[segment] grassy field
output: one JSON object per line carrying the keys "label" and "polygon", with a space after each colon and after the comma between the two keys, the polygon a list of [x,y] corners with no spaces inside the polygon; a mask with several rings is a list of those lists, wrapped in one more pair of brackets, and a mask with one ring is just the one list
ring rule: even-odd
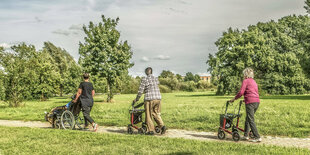
{"label": "grassy field", "polygon": [[[163,94],[162,113],[162,117],[168,128],[173,128],[204,131],[212,131],[216,132],[219,125],[219,114],[223,113],[223,107],[226,101],[232,98],[231,96],[215,96],[213,92],[195,92],[191,93],[185,92],[180,92],[176,93],[171,93]],[[261,97],[261,103],[256,115],[256,121],[259,132],[263,135],[271,135],[295,137],[310,137],[310,101],[310,95],[303,95],[301,96],[265,96]],[[128,95],[115,95],[115,103],[107,103],[102,101],[107,97],[105,96],[96,96],[93,110],[91,114],[96,122],[97,122],[101,125],[110,126],[126,126],[129,122],[129,116],[128,112],[132,100],[134,99],[135,95],[130,94]],[[44,111],[49,111],[52,107],[63,105],[70,101],[70,97],[57,97],[45,102],[35,101],[27,101],[25,107],[13,108],[9,107],[4,103],[0,103],[0,119],[27,120],[44,121]],[[237,109],[238,102],[237,100],[229,110],[232,112]],[[245,109],[243,105],[242,110],[243,116],[241,122],[241,126],[244,126]]]}
{"label": "grassy field", "polygon": [[177,139],[158,137],[135,135],[127,135],[101,134],[97,133],[67,130],[46,129],[24,128],[2,127],[0,125],[0,154],[309,154],[310,151],[306,149],[290,148],[278,147],[274,146],[256,145],[236,143],[216,142],[199,141],[194,140]]}

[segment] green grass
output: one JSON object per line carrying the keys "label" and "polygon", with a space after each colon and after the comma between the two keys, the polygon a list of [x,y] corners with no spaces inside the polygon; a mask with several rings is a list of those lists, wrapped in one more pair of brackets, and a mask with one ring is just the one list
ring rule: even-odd
{"label": "green grass", "polygon": [[[185,92],[180,92],[176,93],[171,93],[163,94],[162,111],[162,117],[166,125],[170,128],[205,131],[212,131],[216,132],[219,125],[219,114],[223,113],[223,107],[226,101],[232,98],[232,96],[216,96],[211,92],[195,92],[191,93]],[[267,96],[261,97],[261,104],[255,116],[256,121],[259,132],[263,135],[271,135],[295,137],[310,137],[310,101],[310,95],[302,95],[300,96]],[[107,103],[102,101],[107,97],[105,96],[96,96],[94,106],[91,114],[95,121],[101,125],[110,126],[126,126],[129,122],[129,116],[128,112],[131,102],[136,96],[132,94],[127,95],[115,95],[115,103]],[[69,97],[62,98],[60,97],[55,97],[46,102],[34,101],[27,101],[25,107],[13,108],[9,107],[3,103],[0,103],[0,119],[23,120],[27,120],[44,121],[44,111],[48,111],[55,106],[63,105],[70,101]],[[245,126],[244,125],[245,109],[243,105],[242,110],[243,116],[241,122],[241,127]],[[237,100],[229,110],[233,112],[238,103]]]}
{"label": "green grass", "polygon": [[294,148],[290,148],[253,144],[232,143],[222,142],[213,142],[193,140],[178,139],[168,138],[137,135],[104,134],[88,132],[68,130],[47,129],[29,128],[4,127],[0,126],[0,154],[309,154],[310,151],[306,149]]}

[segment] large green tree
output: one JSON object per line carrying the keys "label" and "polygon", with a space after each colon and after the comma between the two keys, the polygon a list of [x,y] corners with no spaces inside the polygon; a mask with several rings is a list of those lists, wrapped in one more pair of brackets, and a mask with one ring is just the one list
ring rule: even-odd
{"label": "large green tree", "polygon": [[115,87],[118,78],[128,71],[128,69],[134,65],[130,61],[132,55],[131,48],[127,41],[120,41],[120,32],[116,28],[119,21],[119,18],[114,19],[106,18],[102,15],[102,21],[97,24],[90,22],[88,26],[84,26],[83,29],[86,35],[84,43],[80,43],[79,53],[80,55],[79,62],[83,68],[84,71],[91,73],[92,76],[97,76],[101,78],[105,78],[107,82],[108,97],[107,100],[109,103],[113,97],[113,87]]}
{"label": "large green tree", "polygon": [[45,51],[43,51],[38,53],[38,57],[35,72],[36,70],[36,89],[34,92],[35,94],[40,95],[40,99],[43,101],[50,97],[59,92],[60,88],[58,87],[61,80],[61,75],[58,71],[58,69],[51,55]]}
{"label": "large green tree", "polygon": [[24,98],[32,95],[32,91],[34,88],[30,85],[34,83],[33,78],[35,74],[29,67],[33,67],[29,62],[35,57],[36,51],[34,45],[29,45],[29,46],[24,43],[20,44],[21,45],[12,46],[10,51],[1,50],[0,57],[0,63],[4,73],[4,79],[5,95],[5,99],[9,104],[11,106],[16,107],[20,106]]}
{"label": "large green tree", "polygon": [[77,90],[76,89],[78,84],[81,80],[81,70],[80,66],[76,63],[74,59],[66,50],[56,46],[50,42],[44,42],[44,44],[43,51],[48,53],[51,57],[53,59],[54,65],[58,68],[56,68],[58,71],[61,77],[60,82],[55,84],[59,86],[59,93],[61,97],[64,93],[72,93]]}
{"label": "large green tree", "polygon": [[309,18],[306,16],[288,16],[276,21],[272,21],[249,26],[247,30],[234,30],[230,28],[223,35],[216,43],[219,51],[214,55],[210,54],[207,62],[209,66],[209,70],[214,78],[212,78],[213,83],[217,85],[217,94],[226,94],[235,93],[239,89],[242,78],[242,70],[247,67],[252,67],[255,71],[255,75],[261,91],[271,94],[303,94],[308,88],[308,81],[305,74],[308,66],[306,61],[307,57],[307,48],[309,43],[305,42],[306,36],[303,39],[299,38],[305,34],[301,34],[308,26],[304,22],[309,23]]}
{"label": "large green tree", "polygon": [[26,99],[40,98],[43,100],[55,94],[58,90],[57,84],[60,80],[60,76],[58,71],[52,58],[47,52],[41,51],[37,51],[33,45],[27,45],[24,43],[20,43],[22,44],[15,45],[11,47],[11,50],[3,51],[5,50],[0,50],[0,64],[3,72],[2,77],[3,81],[3,85],[5,89],[5,95],[4,100],[8,102],[12,106],[16,107],[21,105],[22,101]]}

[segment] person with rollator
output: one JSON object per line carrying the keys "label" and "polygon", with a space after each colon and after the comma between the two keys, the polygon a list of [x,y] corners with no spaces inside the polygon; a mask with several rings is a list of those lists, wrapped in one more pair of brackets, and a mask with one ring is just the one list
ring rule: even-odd
{"label": "person with rollator", "polygon": [[254,116],[254,115],[258,108],[260,103],[260,100],[258,90],[258,86],[254,79],[254,73],[253,69],[249,68],[245,68],[243,72],[244,78],[242,85],[239,92],[234,98],[229,101],[233,102],[242,96],[244,96],[244,100],[246,108],[246,113],[245,130],[243,140],[249,140],[249,132],[251,128],[252,134],[253,132],[254,139],[250,140],[253,142],[261,142],[262,140],[260,136],[256,127]]}
{"label": "person with rollator", "polygon": [[142,78],[141,81],[138,93],[136,97],[133,101],[133,103],[135,103],[139,100],[143,93],[145,94],[144,97],[145,119],[145,123],[146,121],[148,132],[145,134],[150,135],[154,135],[154,130],[155,130],[152,118],[152,116],[161,130],[161,134],[165,134],[165,133],[167,129],[164,124],[161,117],[161,94],[158,86],[159,84],[158,78],[152,75],[152,69],[153,68],[149,67],[145,69],[145,72],[147,76]]}

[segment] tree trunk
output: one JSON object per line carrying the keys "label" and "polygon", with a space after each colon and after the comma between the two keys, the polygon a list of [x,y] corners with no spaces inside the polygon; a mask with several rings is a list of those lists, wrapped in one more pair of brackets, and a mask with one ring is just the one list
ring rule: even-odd
{"label": "tree trunk", "polygon": [[107,101],[107,102],[111,102],[113,98],[113,96],[112,87],[110,83],[108,81],[108,86],[107,84],[108,89],[107,96],[108,94]]}
{"label": "tree trunk", "polygon": [[61,84],[60,89],[60,97],[64,96],[63,95],[63,86]]}

